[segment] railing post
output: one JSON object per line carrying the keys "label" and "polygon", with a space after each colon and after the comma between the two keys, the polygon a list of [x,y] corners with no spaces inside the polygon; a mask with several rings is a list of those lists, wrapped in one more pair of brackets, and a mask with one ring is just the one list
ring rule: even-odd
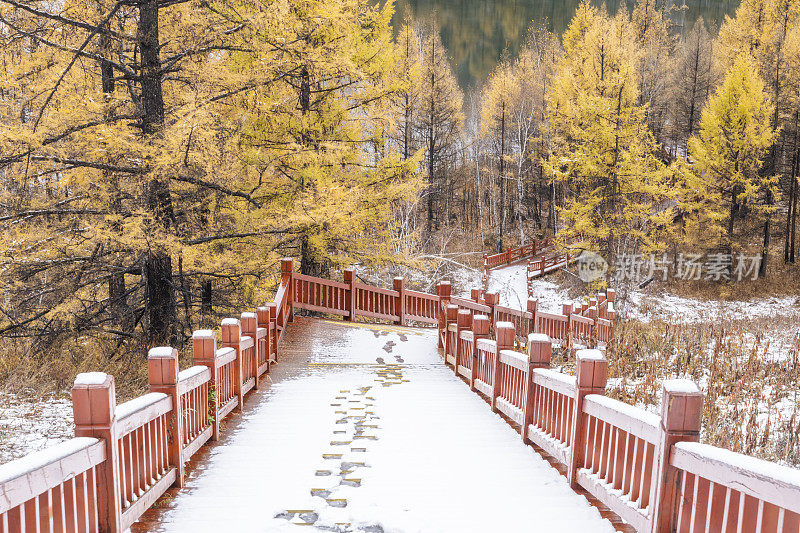
{"label": "railing post", "polygon": [[100,531],[114,533],[121,532],[121,497],[119,489],[119,452],[115,413],[116,405],[115,388],[113,376],[98,372],[77,374],[72,390],[72,398],[76,437],[92,437],[104,440],[106,449],[106,460],[96,467],[96,501]]}
{"label": "railing post", "polygon": [[243,386],[243,375],[242,354],[240,348],[241,331],[239,319],[234,318],[227,318],[222,321],[221,329],[222,335],[222,347],[230,347],[234,349],[236,353],[236,358],[234,362],[234,392],[238,399],[238,407],[243,410],[244,402],[244,396],[242,392]]}
{"label": "railing post", "polygon": [[168,416],[167,423],[170,428],[168,435],[168,451],[170,462],[176,467],[176,478],[174,486],[184,487],[183,432],[183,407],[178,390],[178,381],[179,367],[177,350],[170,347],[157,347],[151,349],[148,354],[148,375],[150,392],[164,393],[172,398],[172,410]]}
{"label": "railing post", "polygon": [[[273,334],[270,327],[271,322],[270,317],[270,308],[263,306],[257,308],[256,314],[257,318],[257,328],[264,328],[266,331],[266,354],[264,354],[267,365],[266,372],[270,372],[271,360],[272,360]],[[272,305],[274,309],[274,303]]]}
{"label": "railing post", "polygon": [[444,333],[444,337],[446,338],[446,324],[445,307],[450,300],[451,294],[451,285],[449,281],[440,281],[436,288],[436,293],[439,299],[439,307],[437,313],[438,317],[439,335],[439,348],[444,348],[444,341],[442,333]]}
{"label": "railing post", "polygon": [[523,414],[523,422],[521,430],[522,441],[526,444],[532,443],[528,437],[528,428],[533,422],[533,417],[534,407],[533,400],[535,369],[540,368],[550,368],[552,352],[552,341],[548,335],[540,333],[532,333],[528,335],[528,370],[526,384]]}
{"label": "railing post", "polygon": [[219,418],[218,414],[219,410],[218,383],[218,370],[216,362],[217,343],[216,334],[210,330],[195,330],[192,335],[193,347],[193,363],[196,365],[205,366],[209,368],[211,372],[210,391],[211,396],[209,404],[211,412],[209,414],[213,431],[212,440],[216,441],[219,439],[220,429]]}
{"label": "railing post", "polygon": [[271,361],[277,363],[278,359],[278,348],[279,334],[277,322],[277,304],[273,302],[270,302],[266,304],[269,311],[270,330],[271,328],[270,337],[271,341],[270,354]]}
{"label": "railing post", "polygon": [[531,314],[529,329],[528,334],[535,333],[540,333],[536,329],[536,318],[538,307],[538,300],[533,298],[529,297],[526,303],[527,312]]}
{"label": "railing post", "polygon": [[259,344],[257,337],[257,314],[250,312],[242,312],[240,320],[242,336],[249,336],[253,340],[254,360],[254,389],[258,390],[259,384],[259,371],[258,373],[260,355],[259,350]]}
{"label": "railing post", "polygon": [[513,323],[500,321],[496,325],[496,338],[495,351],[493,355],[493,371],[491,405],[493,411],[497,413],[497,408],[496,401],[499,395],[501,382],[500,377],[500,351],[514,348],[515,334],[515,329]]}
{"label": "railing post", "polygon": [[346,308],[349,314],[345,319],[347,321],[354,321],[355,316],[356,304],[355,297],[356,299],[356,291],[354,286],[355,280],[355,271],[353,267],[343,270],[343,278],[348,287],[346,294],[347,301]]}
{"label": "railing post", "polygon": [[581,462],[585,454],[585,417],[583,413],[583,402],[585,397],[590,394],[605,394],[608,371],[608,362],[602,351],[591,349],[581,349],[576,353],[576,393],[572,414],[570,451],[567,468],[567,474],[570,485],[574,488],[578,488],[577,479],[577,471],[583,466]]}
{"label": "railing post", "polygon": [[489,316],[491,327],[491,331],[496,331],[496,323],[495,308],[499,301],[499,296],[497,292],[485,292],[484,297],[485,305],[490,306]]}
{"label": "railing post", "polygon": [[454,372],[457,377],[459,374],[458,369],[460,356],[462,351],[461,344],[462,346],[461,332],[472,328],[472,314],[469,310],[463,309],[459,309],[457,315],[457,321],[456,319],[457,328],[455,348],[455,355]]}
{"label": "railing post", "polygon": [[398,298],[398,302],[396,308],[399,319],[396,323],[405,327],[406,321],[405,316],[406,312],[405,305],[405,281],[403,277],[395,277],[393,280],[393,289],[399,293]]}
{"label": "railing post", "polygon": [[283,258],[281,261],[281,283],[285,288],[287,312],[286,319],[283,326],[293,321],[294,311],[294,294],[293,271],[293,258]]}
{"label": "railing post", "polygon": [[655,478],[655,498],[650,503],[653,512],[653,533],[666,533],[674,531],[675,512],[678,504],[678,471],[669,464],[671,450],[673,445],[680,441],[699,442],[703,405],[703,394],[693,381],[682,379],[663,381],[663,388],[661,414],[661,436],[657,451],[657,474]]}
{"label": "railing post", "polygon": [[481,299],[483,291],[483,289],[477,288],[473,288],[470,292],[470,296],[471,298],[474,302],[479,303]]}

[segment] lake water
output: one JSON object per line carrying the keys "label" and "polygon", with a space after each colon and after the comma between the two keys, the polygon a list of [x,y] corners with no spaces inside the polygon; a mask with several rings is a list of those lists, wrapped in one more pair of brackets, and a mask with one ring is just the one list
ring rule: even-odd
{"label": "lake water", "polygon": [[[403,15],[409,8],[416,17],[428,17],[435,14],[440,26],[442,39],[449,52],[462,87],[467,88],[484,80],[495,65],[503,49],[507,47],[514,54],[524,39],[531,20],[547,22],[550,30],[562,34],[581,0],[397,0],[396,20],[401,20]],[[724,19],[725,15],[733,15],[739,0],[661,0],[686,8],[675,12],[671,16],[677,32],[690,27],[701,15],[706,22],[718,26]],[[611,0],[606,2],[610,12],[615,13],[620,0]],[[634,2],[630,0],[627,4],[630,10]]]}

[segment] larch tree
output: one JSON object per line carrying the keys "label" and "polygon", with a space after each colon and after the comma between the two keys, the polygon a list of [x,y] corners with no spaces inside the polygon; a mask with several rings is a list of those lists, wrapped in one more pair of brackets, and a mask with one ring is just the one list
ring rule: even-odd
{"label": "larch tree", "polygon": [[545,166],[552,180],[565,186],[566,198],[560,212],[564,220],[559,235],[563,241],[599,251],[612,261],[622,254],[647,252],[657,246],[655,228],[666,223],[670,216],[666,169],[654,156],[656,144],[646,124],[646,108],[639,104],[639,75],[637,68],[640,63],[634,29],[624,9],[613,18],[584,0],[580,5],[564,36],[564,53],[555,76],[549,109],[554,136],[553,147]]}
{"label": "larch tree", "polygon": [[667,87],[669,79],[669,65],[675,46],[675,40],[670,31],[669,19],[666,13],[667,3],[654,0],[636,0],[631,18],[635,34],[636,44],[639,51],[639,64],[637,68],[639,78],[640,104],[646,108],[648,125],[658,141],[663,142],[662,131],[666,121],[667,103]]}
{"label": "larch tree", "polygon": [[372,6],[361,0],[337,0],[329,2],[287,2],[283,11],[266,2],[260,12],[274,13],[276,24],[267,26],[272,31],[257,38],[269,44],[262,52],[234,57],[234,62],[244,73],[275,63],[277,81],[253,95],[239,140],[245,157],[254,167],[261,187],[274,193],[267,206],[293,237],[284,240],[281,248],[296,251],[304,274],[326,276],[332,268],[370,261],[371,256],[388,258],[392,221],[392,208],[416,194],[420,184],[416,172],[417,158],[404,159],[389,141],[390,115],[388,101],[405,85],[394,77],[396,56],[389,26],[393,5]]}
{"label": "larch tree", "polygon": [[[792,123],[794,112],[788,87],[800,76],[800,71],[789,69],[794,65],[786,59],[787,49],[792,43],[788,38],[800,22],[800,0],[744,0],[737,9],[735,17],[727,18],[720,29],[716,48],[717,62],[722,73],[730,71],[740,55],[747,54],[754,59],[753,64],[766,86],[773,105],[773,112],[769,119],[771,126],[779,132],[765,157],[762,174],[784,176],[783,182],[788,185],[790,181],[792,156],[790,152]],[[763,220],[763,231],[762,258],[759,275],[763,277],[766,273],[771,239],[773,209],[758,210]],[[761,192],[766,203],[771,206],[776,200],[771,187]],[[738,215],[744,217],[748,210],[740,210]]]}
{"label": "larch tree", "polygon": [[[726,228],[708,228],[713,233],[721,233],[725,236],[720,245],[730,253],[740,252],[743,248],[736,242],[735,223],[739,210],[746,204],[750,209],[764,212],[774,208],[764,195],[767,190],[773,195],[777,193],[777,180],[761,172],[764,159],[777,135],[768,120],[774,111],[753,61],[747,54],[741,54],[719,88],[709,101],[702,114],[699,134],[690,140],[690,154],[697,173],[714,186],[705,189],[704,208],[708,220],[725,220]],[[715,217],[707,215],[716,212]]]}
{"label": "larch tree", "polygon": [[[489,137],[494,146],[496,175],[496,186],[492,188],[493,224],[497,250],[503,250],[505,228],[509,209],[508,184],[512,176],[509,168],[512,158],[510,154],[511,144],[510,133],[514,128],[513,123],[515,112],[515,107],[519,103],[520,84],[521,80],[515,75],[513,63],[506,52],[498,65],[488,79],[483,93],[481,113],[481,134]],[[517,140],[527,144],[527,137],[523,139],[518,136]],[[524,150],[524,146],[518,146],[516,150]],[[528,117],[522,117],[523,121]]]}
{"label": "larch tree", "polygon": [[396,150],[384,147],[387,123],[380,104],[397,89],[389,76],[395,61],[389,26],[392,5],[379,8],[358,0],[337,0],[311,4],[294,0],[256,3],[141,0],[135,4],[106,0],[91,3],[1,0],[0,21],[4,59],[0,92],[0,217],[3,222],[1,272],[6,288],[0,331],[38,341],[93,334],[119,342],[144,338],[148,345],[181,342],[198,323],[195,307],[208,314],[213,304],[232,308],[264,298],[274,279],[273,266],[280,254],[299,252],[306,271],[352,262],[378,262],[389,257],[393,207],[413,196],[420,186],[414,158],[402,163]]}
{"label": "larch tree", "polygon": [[458,84],[439,34],[439,27],[432,20],[423,31],[421,79],[419,84],[420,94],[420,106],[417,123],[419,134],[424,143],[427,184],[426,199],[426,225],[428,234],[439,226],[440,217],[436,214],[441,208],[440,201],[448,179],[445,166],[448,159],[453,157],[459,141],[463,133],[464,116],[463,111],[463,94]]}
{"label": "larch tree", "polygon": [[706,27],[702,18],[698,18],[691,30],[681,42],[670,73],[669,110],[670,138],[673,152],[685,155],[689,139],[697,132],[703,107],[713,88],[714,81],[713,70],[713,40]]}

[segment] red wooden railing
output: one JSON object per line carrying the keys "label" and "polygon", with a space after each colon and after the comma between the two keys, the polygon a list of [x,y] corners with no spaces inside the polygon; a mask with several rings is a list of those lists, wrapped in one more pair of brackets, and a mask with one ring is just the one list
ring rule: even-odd
{"label": "red wooden railing", "polygon": [[489,255],[484,254],[484,270],[487,271],[491,269],[510,264],[530,256],[534,256],[543,252],[552,246],[552,238],[546,238],[544,239],[535,239],[530,243],[523,245],[519,247],[495,254]]}
{"label": "red wooden railing", "polygon": [[[526,354],[498,347],[498,340],[474,340],[475,322],[472,334],[460,327],[459,366],[465,368],[472,352],[473,377],[469,385],[519,428],[524,440],[535,444],[564,467],[571,485],[585,489],[639,532],[753,531],[787,533],[800,531],[800,471],[698,443],[703,397],[694,383],[686,380],[666,380],[663,385],[661,417],[604,396],[608,364],[601,350],[577,350],[575,377],[548,370],[553,342],[546,334],[530,334]],[[497,323],[497,336],[507,343],[515,337],[512,323]],[[580,325],[588,324],[589,316],[570,314]],[[582,312],[591,315],[602,303],[592,302]],[[459,310],[460,325],[467,325],[466,310]],[[452,324],[446,319],[443,327],[450,328]]]}
{"label": "red wooden railing", "polygon": [[278,358],[278,340],[293,317],[294,307],[321,310],[351,318],[360,315],[394,321],[438,322],[445,360],[500,412],[516,425],[525,441],[536,444],[563,465],[570,483],[587,491],[640,532],[755,531],[788,533],[800,530],[800,471],[698,443],[703,399],[695,384],[680,379],[663,383],[661,417],[604,396],[608,365],[602,351],[586,349],[576,352],[576,377],[548,370],[553,342],[545,333],[528,333],[523,354],[512,349],[518,339],[515,327],[542,328],[570,339],[584,339],[591,320],[595,342],[607,342],[613,311],[613,291],[579,307],[564,306],[562,315],[539,313],[534,302],[525,313],[499,307],[495,295],[475,293],[475,300],[450,298],[449,284],[439,284],[436,296],[404,290],[402,281],[395,280],[392,291],[355,283],[351,270],[344,284],[294,275],[290,261],[283,261],[281,285],[273,302],[239,319],[226,319],[220,331],[224,347],[217,349],[217,333],[204,329],[193,334],[194,366],[179,373],[177,350],[156,347],[147,356],[151,393],[116,406],[113,377],[100,373],[79,374],[72,391],[77,438],[0,467],[0,531],[125,531],[172,485],[183,485],[185,463],[208,439],[218,439],[221,422]]}

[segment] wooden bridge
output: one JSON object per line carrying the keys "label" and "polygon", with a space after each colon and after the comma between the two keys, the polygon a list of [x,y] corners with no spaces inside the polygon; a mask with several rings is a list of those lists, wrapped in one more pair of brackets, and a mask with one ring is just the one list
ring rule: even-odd
{"label": "wooden bridge", "polygon": [[535,279],[565,267],[577,260],[578,254],[570,250],[568,245],[558,248],[554,238],[549,237],[542,239],[535,239],[529,243],[506,251],[491,255],[484,254],[483,277],[483,287],[487,290],[490,271],[527,261],[526,276],[529,297],[533,295],[531,282]]}
{"label": "wooden bridge", "polygon": [[[0,467],[0,529],[4,531],[220,531],[279,531],[303,525],[326,531],[648,531],[800,532],[800,471],[698,443],[703,398],[695,383],[683,380],[665,381],[659,415],[605,397],[608,366],[603,347],[613,340],[613,316],[605,318],[614,293],[601,294],[587,310],[564,306],[561,314],[540,312],[533,301],[526,312],[499,307],[495,295],[476,290],[469,299],[452,297],[448,282],[439,283],[436,295],[407,290],[399,278],[391,290],[358,283],[350,270],[342,283],[293,273],[291,260],[282,261],[282,284],[272,303],[223,322],[219,331],[195,331],[193,338],[193,366],[180,372],[177,350],[155,347],[147,357],[151,393],[116,406],[113,377],[102,373],[80,374],[73,387],[76,438]],[[554,340],[575,354],[576,376],[549,368]],[[345,322],[299,316],[300,309],[342,317]]]}

